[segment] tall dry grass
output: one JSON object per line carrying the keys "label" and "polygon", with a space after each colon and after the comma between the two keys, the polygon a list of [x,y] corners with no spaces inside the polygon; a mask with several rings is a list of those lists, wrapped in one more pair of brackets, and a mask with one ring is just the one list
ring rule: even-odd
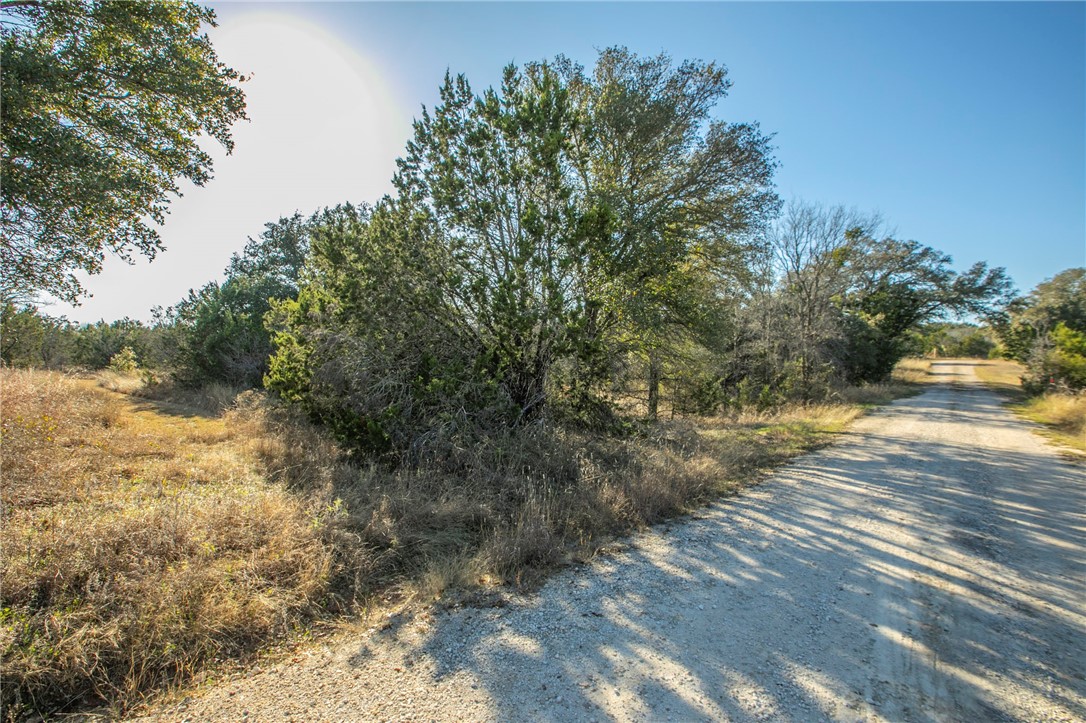
{"label": "tall dry grass", "polygon": [[214,661],[239,656],[306,625],[312,616],[373,605],[403,605],[505,584],[533,586],[563,560],[589,558],[616,537],[681,513],[756,481],[766,471],[799,453],[824,445],[863,410],[854,404],[825,404],[647,424],[619,437],[538,424],[466,448],[451,444],[416,467],[393,469],[350,458],[323,431],[261,393],[216,389],[193,395],[110,378],[88,380],[47,373],[2,370],[3,571],[0,640],[5,709],[43,713],[105,701],[120,711],[147,691],[180,683]]}
{"label": "tall dry grass", "polygon": [[53,373],[6,370],[0,371],[3,386],[0,507],[3,562],[0,571],[0,671],[4,712],[10,719],[31,711],[41,714],[79,704],[132,701],[140,691],[182,681],[207,662],[247,652],[270,636],[286,632],[320,600],[328,585],[333,554],[321,535],[319,514],[280,486],[267,484],[243,440],[222,420],[161,414],[97,388],[93,382]]}

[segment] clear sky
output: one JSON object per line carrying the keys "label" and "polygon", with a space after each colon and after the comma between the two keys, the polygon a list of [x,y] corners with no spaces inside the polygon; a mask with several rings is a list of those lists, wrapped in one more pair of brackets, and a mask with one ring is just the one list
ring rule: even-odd
{"label": "clear sky", "polygon": [[389,179],[422,104],[433,105],[445,70],[466,74],[477,92],[497,82],[503,65],[566,55],[590,67],[599,48],[622,44],[639,53],[717,61],[728,67],[734,88],[716,112],[727,121],[756,121],[775,139],[780,196],[881,212],[896,237],[919,241],[951,254],[960,269],[978,260],[1005,267],[1023,292],[1068,267],[1086,265],[1086,3],[538,3],[215,3],[221,25],[211,35],[223,61],[255,77],[246,85],[251,121],[236,127],[237,148],[230,158],[218,153],[214,180],[178,199],[162,232],[167,248],[153,263],[107,262],[105,273],[88,281],[93,297],[76,309],[58,304],[48,310],[79,321],[148,317],[151,306],[173,304],[190,289],[220,277],[231,255],[276,218],[346,201],[372,201],[391,190]]}

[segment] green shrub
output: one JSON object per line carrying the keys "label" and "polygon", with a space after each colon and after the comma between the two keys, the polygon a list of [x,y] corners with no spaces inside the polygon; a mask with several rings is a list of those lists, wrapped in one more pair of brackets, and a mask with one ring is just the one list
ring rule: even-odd
{"label": "green shrub", "polygon": [[134,350],[130,346],[125,346],[110,358],[108,365],[109,370],[121,374],[131,375],[136,373],[139,368],[138,359]]}

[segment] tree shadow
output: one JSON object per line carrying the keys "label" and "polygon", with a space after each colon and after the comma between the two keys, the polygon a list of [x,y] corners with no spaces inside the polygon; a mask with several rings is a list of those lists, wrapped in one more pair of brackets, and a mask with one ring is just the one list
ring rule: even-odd
{"label": "tree shadow", "polygon": [[[848,442],[803,459],[760,488],[718,504],[682,526],[656,528],[613,557],[596,559],[589,572],[571,569],[556,576],[537,594],[498,611],[470,610],[440,614],[417,654],[431,663],[434,683],[466,673],[490,694],[499,720],[1026,720],[1040,718],[1086,719],[1086,481],[1080,469],[1061,461],[1003,411],[997,397],[978,388],[939,387],[892,407],[893,424],[865,423]],[[371,643],[359,649],[355,664],[364,664]]]}

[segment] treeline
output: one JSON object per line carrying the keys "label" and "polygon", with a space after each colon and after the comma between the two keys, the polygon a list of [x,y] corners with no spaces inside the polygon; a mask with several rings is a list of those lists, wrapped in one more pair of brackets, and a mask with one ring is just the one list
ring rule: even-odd
{"label": "treeline", "polygon": [[393,181],[396,192],[372,205],[347,205],[279,220],[232,259],[222,283],[210,283],[158,314],[152,326],[127,321],[75,327],[9,303],[4,306],[3,360],[7,364],[102,367],[127,347],[140,364],[191,387],[216,381],[243,387],[266,386],[359,449],[391,459],[416,460],[544,420],[585,428],[628,429],[630,419],[826,399],[840,386],[884,381],[902,356],[931,349],[938,321],[963,314],[992,324],[1006,353],[1029,363],[1033,380],[1083,387],[1083,270],[1068,271],[1017,302],[1005,272],[980,262],[959,274],[946,253],[883,233],[880,218],[844,208],[781,201],[774,191],[771,140],[754,124],[718,121],[717,107],[731,85],[722,66],[638,55],[612,47],[590,72],[564,58],[507,68],[500,86],[476,95],[464,76],[446,76],[437,107],[422,110]]}

